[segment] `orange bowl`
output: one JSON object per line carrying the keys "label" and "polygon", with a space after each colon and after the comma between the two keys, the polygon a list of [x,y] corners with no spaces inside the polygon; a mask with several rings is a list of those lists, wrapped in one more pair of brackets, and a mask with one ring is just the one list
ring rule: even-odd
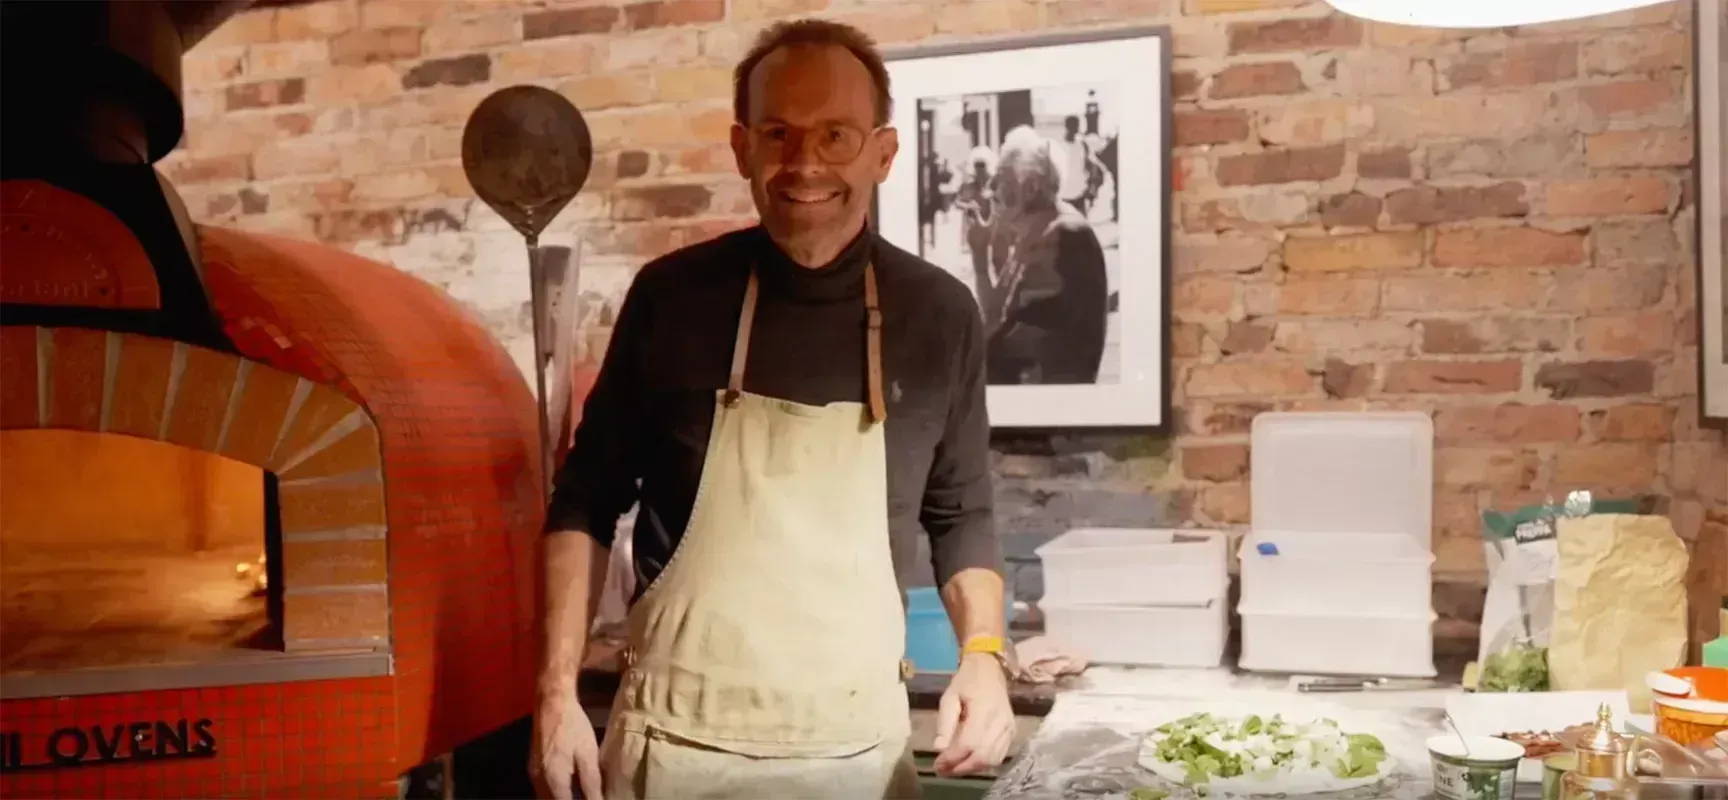
{"label": "orange bowl", "polygon": [[1728,730],[1728,668],[1710,667],[1683,667],[1667,670],[1666,674],[1687,680],[1692,684],[1693,691],[1689,697],[1681,698],[1656,694],[1653,699],[1657,734],[1686,746],[1709,740],[1716,734]]}

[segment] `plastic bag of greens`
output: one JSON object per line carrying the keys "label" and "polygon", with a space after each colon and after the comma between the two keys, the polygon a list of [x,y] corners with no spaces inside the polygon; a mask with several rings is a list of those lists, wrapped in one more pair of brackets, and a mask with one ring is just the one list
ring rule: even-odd
{"label": "plastic bag of greens", "polygon": [[1482,618],[1476,689],[1488,692],[1548,691],[1549,687],[1547,649],[1553,625],[1557,544],[1557,518],[1605,513],[1635,513],[1639,506],[1636,500],[1595,501],[1588,492],[1572,491],[1564,504],[1547,503],[1522,507],[1508,514],[1490,510],[1482,512],[1484,542],[1489,575],[1489,585]]}

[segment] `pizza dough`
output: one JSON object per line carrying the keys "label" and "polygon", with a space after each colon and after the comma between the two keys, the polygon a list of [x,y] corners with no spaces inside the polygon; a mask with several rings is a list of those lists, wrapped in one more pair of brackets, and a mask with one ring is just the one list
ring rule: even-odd
{"label": "pizza dough", "polygon": [[1376,784],[1386,778],[1395,767],[1380,741],[1371,735],[1346,733],[1330,720],[1323,719],[1297,723],[1275,716],[1265,719],[1255,716],[1235,718],[1196,714],[1162,725],[1142,739],[1138,763],[1164,780],[1189,788],[1205,787],[1213,795],[1303,795],[1341,792]]}

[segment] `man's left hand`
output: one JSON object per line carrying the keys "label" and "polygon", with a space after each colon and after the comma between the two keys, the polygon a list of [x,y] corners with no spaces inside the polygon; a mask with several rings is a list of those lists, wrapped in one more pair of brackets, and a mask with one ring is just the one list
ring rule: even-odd
{"label": "man's left hand", "polygon": [[1008,679],[1001,664],[992,654],[968,653],[963,656],[956,672],[940,701],[937,732],[933,744],[938,753],[933,763],[939,776],[950,777],[973,774],[1002,764],[1017,732],[1008,694]]}

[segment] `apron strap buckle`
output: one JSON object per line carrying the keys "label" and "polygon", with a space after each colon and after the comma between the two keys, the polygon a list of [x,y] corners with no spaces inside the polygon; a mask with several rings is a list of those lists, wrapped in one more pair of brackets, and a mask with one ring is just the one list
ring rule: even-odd
{"label": "apron strap buckle", "polygon": [[899,670],[900,680],[903,684],[909,682],[917,673],[916,667],[913,661],[909,659],[901,659],[899,663]]}

